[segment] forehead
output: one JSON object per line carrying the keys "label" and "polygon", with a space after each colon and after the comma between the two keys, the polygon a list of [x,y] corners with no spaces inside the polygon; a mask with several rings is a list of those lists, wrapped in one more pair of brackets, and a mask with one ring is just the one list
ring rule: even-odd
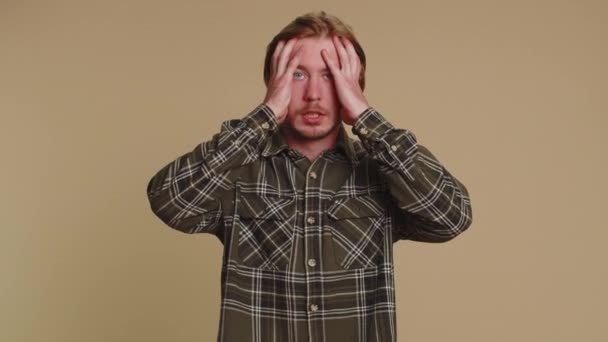
{"label": "forehead", "polygon": [[331,58],[337,61],[337,53],[335,47],[331,38],[327,37],[308,37],[299,39],[294,50],[300,49],[299,53],[301,54],[300,59],[300,65],[305,67],[314,68],[325,68],[326,64],[321,55],[321,50],[324,49],[328,51]]}

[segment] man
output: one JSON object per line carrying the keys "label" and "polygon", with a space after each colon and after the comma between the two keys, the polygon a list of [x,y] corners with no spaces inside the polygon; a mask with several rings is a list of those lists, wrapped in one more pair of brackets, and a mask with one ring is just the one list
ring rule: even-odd
{"label": "man", "polygon": [[[350,28],[335,17],[319,12],[298,17],[278,34],[268,46],[264,71],[267,93],[263,103],[241,119],[225,121],[219,133],[161,169],[150,181],[147,190],[152,209],[167,225],[187,233],[213,233],[225,244],[221,282],[222,305],[218,340],[231,342],[256,341],[396,341],[393,242],[402,239],[431,242],[442,242],[452,239],[469,227],[472,217],[468,192],[408,130],[396,128],[368,104],[363,94],[365,55]],[[350,125],[360,141],[349,138],[343,124]]]}

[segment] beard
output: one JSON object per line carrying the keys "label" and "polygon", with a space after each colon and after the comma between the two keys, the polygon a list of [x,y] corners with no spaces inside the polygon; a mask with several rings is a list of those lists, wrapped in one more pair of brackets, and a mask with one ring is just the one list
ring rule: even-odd
{"label": "beard", "polygon": [[[292,115],[288,114],[288,116],[281,126],[283,133],[292,137],[297,140],[304,141],[311,141],[323,139],[335,131],[341,124],[340,116],[336,113],[331,113],[319,107],[308,107],[310,108],[305,108],[296,112]],[[324,122],[320,125],[309,125],[301,121],[304,114],[311,111],[320,113],[323,117],[323,121],[332,120],[331,124]]]}

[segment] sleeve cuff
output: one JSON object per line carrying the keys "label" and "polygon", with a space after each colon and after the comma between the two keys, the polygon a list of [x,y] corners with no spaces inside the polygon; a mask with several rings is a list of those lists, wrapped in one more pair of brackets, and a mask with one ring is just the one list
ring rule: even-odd
{"label": "sleeve cuff", "polygon": [[394,129],[393,125],[391,124],[377,111],[374,108],[370,107],[363,112],[357,119],[352,127],[352,132],[361,139],[370,139],[376,141],[380,139],[384,135]]}
{"label": "sleeve cuff", "polygon": [[243,118],[243,122],[250,128],[261,136],[269,136],[273,134],[278,128],[278,123],[276,117],[271,108],[264,104],[260,104],[251,112]]}

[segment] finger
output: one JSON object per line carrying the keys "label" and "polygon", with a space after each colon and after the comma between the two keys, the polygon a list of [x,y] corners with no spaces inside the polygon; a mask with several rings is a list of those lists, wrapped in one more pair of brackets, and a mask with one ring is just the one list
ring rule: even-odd
{"label": "finger", "polygon": [[353,46],[352,45],[352,44],[348,38],[341,36],[340,37],[340,42],[341,42],[347,57],[351,71],[354,71],[356,64],[355,58],[353,58],[353,56],[349,50],[349,45]]}
{"label": "finger", "polygon": [[295,71],[299,65],[301,55],[300,53],[301,49],[299,49],[294,52],[293,58],[291,58],[286,68],[285,76],[286,75],[287,75],[290,81],[293,80],[293,75]]}
{"label": "finger", "polygon": [[287,66],[286,66],[284,74],[281,76],[285,76],[291,79],[293,78],[293,74],[297,68],[298,68],[301,57],[301,53],[302,47],[300,44],[299,46],[295,46],[289,58]]}
{"label": "finger", "polygon": [[273,78],[276,74],[277,70],[278,58],[285,44],[285,41],[279,41],[273,53],[271,65],[271,75]]}
{"label": "finger", "polygon": [[296,37],[289,40],[281,52],[279,59],[277,71],[277,77],[281,77],[285,72],[286,67],[291,56],[291,53],[295,44],[297,41],[297,37]]}
{"label": "finger", "polygon": [[358,78],[361,70],[361,62],[351,41],[347,39],[344,39],[346,50],[350,58],[349,59],[353,68],[354,76]]}
{"label": "finger", "polygon": [[[352,77],[355,77],[357,69],[357,56],[355,52],[354,56],[349,49],[349,45],[352,46],[352,44],[349,39],[345,38],[347,37],[342,37],[341,41],[342,41],[349,63],[349,70],[350,74],[348,74]],[[354,46],[352,49],[353,49],[354,52]]]}
{"label": "finger", "polygon": [[339,37],[335,36],[334,36],[333,40],[338,56],[341,68],[344,72],[350,73],[350,64],[348,58],[348,56],[344,47],[344,46]]}
{"label": "finger", "polygon": [[330,70],[334,79],[334,80],[338,80],[340,75],[341,75],[339,66],[336,60],[335,60],[331,57],[330,57],[329,53],[326,49],[322,49],[321,54],[323,59]]}

